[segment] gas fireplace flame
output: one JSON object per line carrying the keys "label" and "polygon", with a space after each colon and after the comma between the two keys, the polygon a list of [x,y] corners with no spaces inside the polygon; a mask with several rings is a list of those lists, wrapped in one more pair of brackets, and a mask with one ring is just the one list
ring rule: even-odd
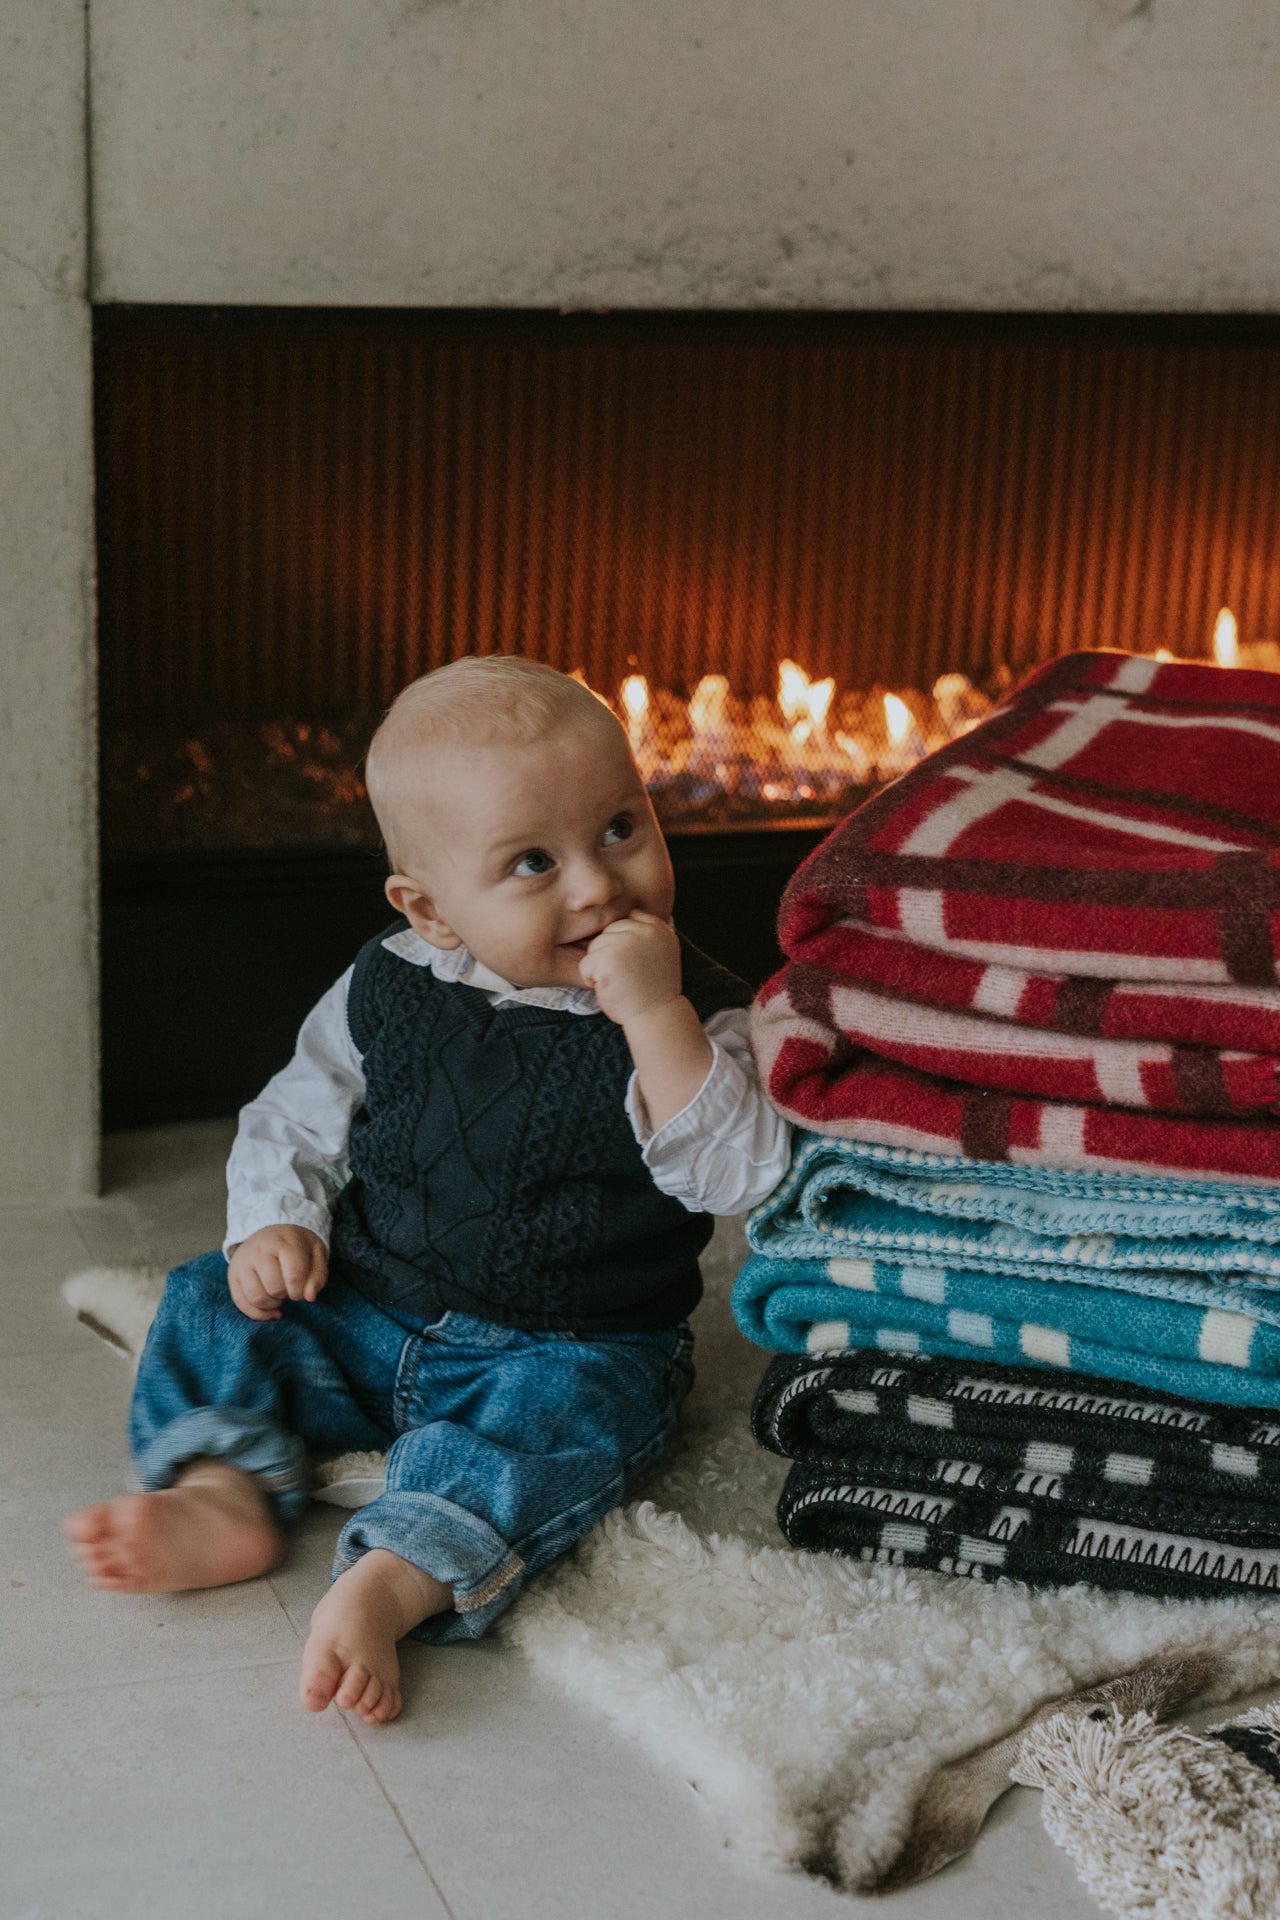
{"label": "gas fireplace flame", "polygon": [[902,747],[906,742],[913,726],[912,715],[905,702],[893,693],[884,693],[883,702],[886,727],[890,741],[896,747]]}
{"label": "gas fireplace flame", "polygon": [[[789,656],[778,662],[775,695],[740,695],[723,673],[706,673],[685,697],[635,671],[620,678],[610,696],[591,687],[624,725],[636,763],[662,819],[688,817],[747,823],[756,818],[778,819],[780,809],[828,815],[857,804],[869,786],[899,777],[927,753],[975,725],[991,708],[991,700],[960,672],[942,675],[930,696],[840,687],[834,676],[816,678]],[[571,677],[591,686],[580,667]]]}
{"label": "gas fireplace flame", "polygon": [[835,681],[833,677],[813,682],[802,667],[790,659],[784,659],[779,666],[778,704],[791,729],[791,737],[798,745],[823,732],[835,692]]}
{"label": "gas fireplace flame", "polygon": [[[636,766],[663,826],[730,830],[776,824],[825,825],[846,814],[880,784],[901,777],[924,756],[975,725],[992,709],[992,697],[958,672],[941,675],[931,689],[842,686],[834,676],[817,679],[790,657],[769,672],[773,690],[739,691],[723,673],[704,674],[690,693],[634,671],[594,686],[579,665],[570,676],[597,697],[624,727]],[[166,743],[160,759],[122,732],[106,771],[114,803],[135,810],[138,834],[153,832],[157,808],[174,814],[193,846],[203,845],[212,820],[218,832],[228,806],[241,807],[246,845],[269,819],[284,846],[292,834],[315,835],[318,809],[343,844],[361,844],[368,817],[365,789],[355,768],[366,741],[362,718],[342,732],[291,718],[250,730],[231,722],[206,738]],[[1254,641],[1241,648],[1242,664],[1255,666],[1260,647],[1280,658],[1276,643]]]}
{"label": "gas fireplace flame", "polygon": [[637,674],[626,677],[621,684],[620,693],[623,706],[629,722],[634,726],[639,725],[646,717],[649,707],[649,688],[646,676]]}
{"label": "gas fireplace flame", "polygon": [[810,683],[807,673],[794,660],[784,659],[779,663],[779,681],[778,704],[786,721],[793,723],[801,717],[805,708],[805,695]]}
{"label": "gas fireplace flame", "polygon": [[689,714],[695,732],[701,734],[720,733],[727,724],[727,705],[730,693],[730,683],[725,676],[718,674],[707,674],[700,679],[689,701]]}
{"label": "gas fireplace flame", "polygon": [[1240,654],[1238,635],[1238,621],[1230,608],[1223,606],[1216,618],[1213,635],[1213,646],[1215,659],[1218,665],[1224,667],[1235,667],[1239,664]]}

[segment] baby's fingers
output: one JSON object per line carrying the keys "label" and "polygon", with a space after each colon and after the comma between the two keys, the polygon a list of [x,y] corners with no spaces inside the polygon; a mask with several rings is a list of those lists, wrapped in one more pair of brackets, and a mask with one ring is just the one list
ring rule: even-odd
{"label": "baby's fingers", "polygon": [[314,1301],[324,1288],[327,1281],[327,1251],[322,1247],[316,1247],[304,1297],[308,1301]]}
{"label": "baby's fingers", "polygon": [[280,1311],[275,1298],[266,1288],[255,1270],[242,1272],[233,1269],[228,1276],[229,1291],[237,1308],[248,1317],[255,1320],[271,1320],[280,1318]]}
{"label": "baby's fingers", "polygon": [[284,1295],[292,1301],[301,1301],[309,1297],[308,1292],[312,1274],[312,1263],[306,1255],[291,1253],[280,1258],[280,1268]]}
{"label": "baby's fingers", "polygon": [[313,1303],[327,1282],[327,1254],[323,1246],[317,1245],[313,1251],[310,1260],[302,1277],[301,1292],[295,1292],[291,1284],[289,1298]]}
{"label": "baby's fingers", "polygon": [[292,1301],[313,1301],[324,1286],[327,1275],[327,1263],[323,1247],[316,1244],[304,1249],[292,1249],[280,1256],[280,1267],[285,1295]]}

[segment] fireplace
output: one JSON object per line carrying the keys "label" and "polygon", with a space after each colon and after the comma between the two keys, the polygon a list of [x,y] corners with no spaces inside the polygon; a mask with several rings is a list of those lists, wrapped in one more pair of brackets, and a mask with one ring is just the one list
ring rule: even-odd
{"label": "fireplace", "polygon": [[1045,317],[334,312],[138,308],[102,311],[96,327],[105,1106],[109,1125],[234,1110],[285,1057],[302,1011],[386,918],[378,837],[359,774],[362,752],[381,713],[404,681],[464,652],[523,651],[582,677],[627,725],[673,850],[685,931],[757,984],[777,961],[771,922],[785,877],[826,829],[883,781],[974,722],[1027,665],[1078,644],[1204,655],[1216,643],[1280,662],[1280,330],[1269,323]]}

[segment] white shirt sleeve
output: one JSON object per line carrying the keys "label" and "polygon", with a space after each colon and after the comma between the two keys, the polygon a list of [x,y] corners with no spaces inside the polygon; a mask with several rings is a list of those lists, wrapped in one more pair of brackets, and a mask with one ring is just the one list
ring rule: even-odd
{"label": "white shirt sleeve", "polygon": [[759,1203],[779,1184],[790,1162],[791,1126],[767,1100],[750,1047],[747,1009],[732,1008],[716,1013],[703,1024],[714,1054],[703,1084],[689,1103],[655,1132],[650,1125],[634,1072],[627,1083],[626,1109],[649,1171],[660,1190],[680,1200],[689,1209],[725,1216],[738,1214]]}
{"label": "white shirt sleeve", "polygon": [[223,1250],[227,1255],[250,1234],[269,1225],[291,1224],[309,1228],[328,1242],[331,1206],[349,1177],[347,1144],[351,1120],[363,1101],[365,1089],[362,1059],[348,1031],[346,1007],[353,966],[328,990],[303,1021],[292,1061],[271,1079],[258,1097],[241,1109],[238,1129],[227,1167],[228,1199],[227,1232]]}

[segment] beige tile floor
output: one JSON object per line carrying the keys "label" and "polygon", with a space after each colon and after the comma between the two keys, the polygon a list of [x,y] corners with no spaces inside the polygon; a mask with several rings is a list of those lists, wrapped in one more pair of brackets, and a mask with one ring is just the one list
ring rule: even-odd
{"label": "beige tile floor", "polygon": [[[0,1534],[5,1546],[0,1598],[0,1920],[224,1920],[228,1916],[297,1920],[678,1920],[831,1920],[869,1909],[799,1875],[770,1872],[725,1849],[688,1781],[657,1769],[620,1734],[564,1700],[503,1644],[406,1653],[408,1706],[400,1722],[381,1730],[301,1711],[293,1687],[306,1615],[323,1590],[339,1514],[316,1507],[300,1528],[289,1562],[273,1578],[205,1594],[125,1598],[80,1587],[57,1527],[65,1510],[125,1486],[128,1368],[74,1319],[58,1297],[59,1280],[83,1264],[146,1261],[166,1266],[219,1243],[228,1124],[212,1123],[114,1136],[107,1143],[107,1191],[100,1202],[68,1209],[0,1211],[0,1459]],[[874,1905],[889,1920],[988,1920],[992,1914],[1078,1920],[1099,1912],[1040,1828],[1037,1796],[1019,1789],[1000,1805],[973,1855],[932,1883]]]}

